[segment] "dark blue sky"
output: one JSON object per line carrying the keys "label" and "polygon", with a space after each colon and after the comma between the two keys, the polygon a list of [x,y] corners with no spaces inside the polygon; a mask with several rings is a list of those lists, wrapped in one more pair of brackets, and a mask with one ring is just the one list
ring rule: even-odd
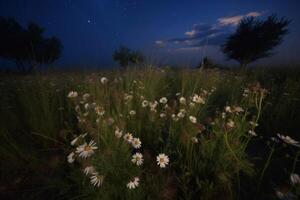
{"label": "dark blue sky", "polygon": [[276,53],[273,57],[260,61],[264,63],[294,63],[300,61],[298,54],[300,47],[299,37],[300,33],[300,0],[247,0],[196,0],[192,1],[160,0],[54,0],[0,0],[0,14],[5,17],[14,17],[24,26],[30,21],[36,22],[46,29],[46,35],[60,37],[64,47],[62,56],[56,63],[66,65],[89,65],[110,66],[114,65],[111,55],[115,49],[121,45],[140,51],[144,54],[154,63],[163,63],[193,65],[198,62],[202,56],[209,56],[217,62],[224,63],[224,56],[219,50],[219,45],[223,42],[225,37],[234,30],[238,21],[245,16],[252,16],[263,18],[273,13],[293,19],[289,27],[290,33],[281,45],[275,49]]}

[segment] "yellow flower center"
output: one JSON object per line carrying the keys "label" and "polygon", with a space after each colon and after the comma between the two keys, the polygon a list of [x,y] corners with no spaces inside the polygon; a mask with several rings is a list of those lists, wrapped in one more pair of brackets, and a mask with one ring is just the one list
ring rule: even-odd
{"label": "yellow flower center", "polygon": [[84,147],[84,151],[91,151],[93,149],[88,145]]}

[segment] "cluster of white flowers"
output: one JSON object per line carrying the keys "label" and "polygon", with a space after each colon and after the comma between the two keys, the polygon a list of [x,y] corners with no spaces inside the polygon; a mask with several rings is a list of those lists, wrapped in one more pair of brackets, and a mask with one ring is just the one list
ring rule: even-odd
{"label": "cluster of white flowers", "polygon": [[197,94],[194,94],[192,98],[192,100],[194,103],[201,104],[205,104],[205,102],[204,98]]}

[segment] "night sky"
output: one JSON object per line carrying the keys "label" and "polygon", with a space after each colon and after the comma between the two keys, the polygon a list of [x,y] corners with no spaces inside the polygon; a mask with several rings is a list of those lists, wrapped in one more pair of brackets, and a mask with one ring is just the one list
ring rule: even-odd
{"label": "night sky", "polygon": [[235,62],[225,62],[224,56],[220,51],[220,45],[224,40],[235,28],[239,20],[246,16],[254,16],[262,19],[273,13],[283,16],[293,20],[289,27],[289,33],[282,44],[276,48],[274,56],[260,61],[265,64],[276,63],[299,63],[300,44],[299,40],[300,30],[300,0],[280,0],[239,0],[198,0],[192,1],[160,0],[54,0],[0,0],[0,15],[6,17],[13,17],[24,26],[31,21],[35,22],[44,27],[46,36],[55,36],[61,39],[63,46],[63,52],[61,57],[55,64],[60,65],[111,66],[116,66],[112,59],[112,52],[122,44],[132,49],[141,51],[153,64],[172,64],[192,66],[199,62],[203,56],[207,56],[219,63],[230,64]]}

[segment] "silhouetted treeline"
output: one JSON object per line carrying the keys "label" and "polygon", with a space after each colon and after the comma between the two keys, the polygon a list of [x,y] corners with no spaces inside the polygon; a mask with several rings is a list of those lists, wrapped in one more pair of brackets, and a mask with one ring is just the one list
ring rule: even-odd
{"label": "silhouetted treeline", "polygon": [[54,37],[47,38],[43,36],[44,29],[35,23],[29,23],[27,27],[22,27],[16,20],[12,18],[8,18],[0,17],[0,58],[2,58],[14,61],[20,71],[25,72],[31,71],[36,64],[48,64],[52,63],[60,57],[62,49],[62,44],[58,38]]}

